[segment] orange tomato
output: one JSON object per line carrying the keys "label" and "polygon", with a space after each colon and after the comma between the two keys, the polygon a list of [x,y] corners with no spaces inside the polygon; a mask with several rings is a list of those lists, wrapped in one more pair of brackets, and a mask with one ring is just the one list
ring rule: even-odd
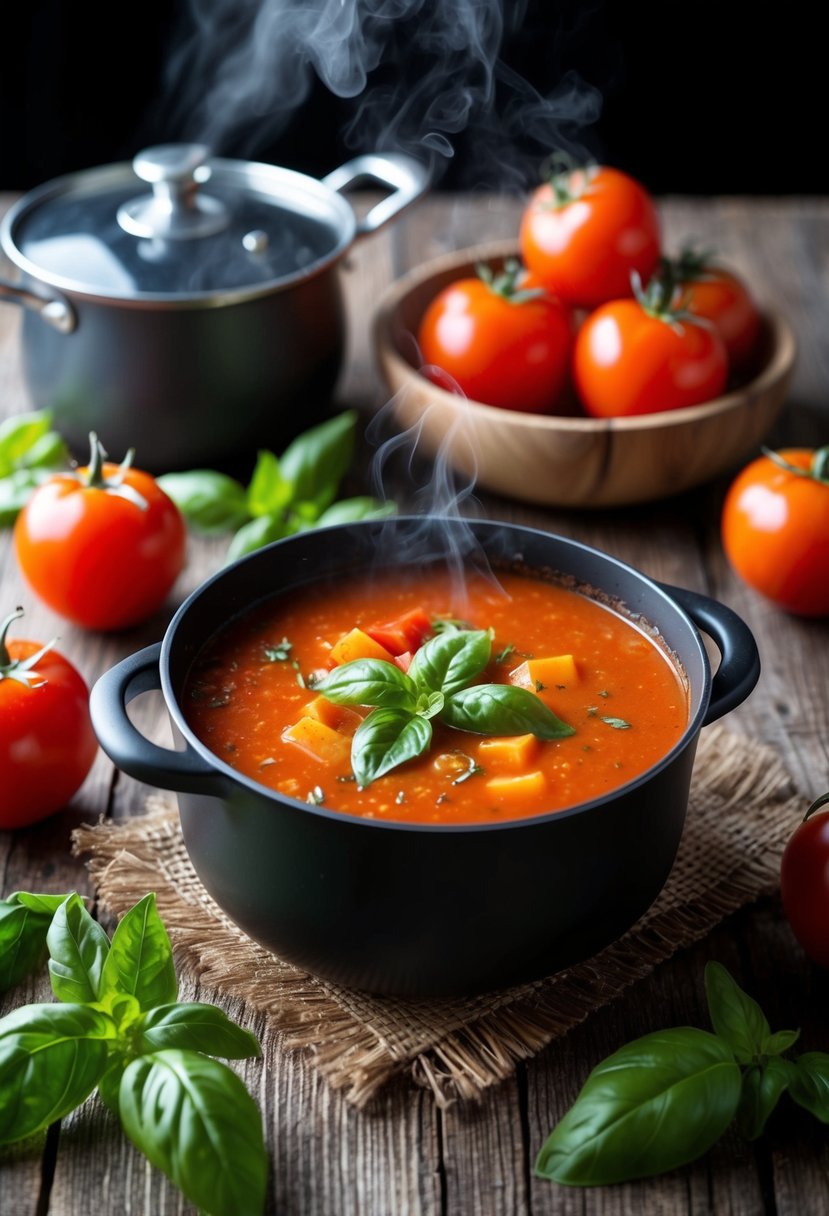
{"label": "orange tomato", "polygon": [[650,311],[638,300],[615,300],[590,313],[576,337],[573,360],[573,377],[576,390],[586,411],[596,417],[614,417],[646,414],[694,405],[717,397],[725,387],[728,371],[727,355],[722,341],[713,329],[688,319],[679,319],[669,312],[658,315]]}
{"label": "orange tomato", "polygon": [[737,474],[725,497],[721,519],[722,544],[728,561],[740,578],[770,601],[792,614],[818,618],[829,614],[829,449],[790,448],[775,452],[765,452]]}
{"label": "orange tomato", "polygon": [[139,624],[160,607],[184,566],[186,549],[186,525],[178,508],[150,474],[128,466],[105,463],[98,439],[93,435],[90,466],[73,473],[56,473],[36,489],[15,522],[14,545],[21,572],[34,593],[57,614],[87,629],[116,630]]}
{"label": "orange tomato", "polygon": [[572,344],[572,323],[569,311],[543,288],[526,289],[522,282],[523,267],[510,262],[501,274],[479,273],[484,277],[460,279],[448,285],[429,305],[419,325],[418,338],[422,361],[422,373],[442,388],[462,394],[475,401],[502,408],[538,413],[553,410],[567,382]]}
{"label": "orange tomato", "polygon": [[685,250],[677,261],[665,262],[680,290],[680,306],[693,314],[708,320],[715,326],[725,344],[731,370],[738,374],[750,371],[756,358],[762,327],[761,313],[746,283],[734,272],[716,264],[708,254]]}
{"label": "orange tomato", "polygon": [[601,165],[557,174],[533,193],[520,221],[519,238],[522,257],[529,271],[563,301],[575,307],[591,309],[611,300],[632,295],[631,272],[647,281],[656,267],[660,256],[660,223],[655,201],[640,183],[621,171]]}
{"label": "orange tomato", "polygon": [[89,714],[87,685],[77,669],[53,647],[22,639],[7,640],[8,627],[23,614],[19,608],[0,625],[0,772],[0,830],[15,829],[36,822],[63,808],[83,783],[95,758],[98,745]]}

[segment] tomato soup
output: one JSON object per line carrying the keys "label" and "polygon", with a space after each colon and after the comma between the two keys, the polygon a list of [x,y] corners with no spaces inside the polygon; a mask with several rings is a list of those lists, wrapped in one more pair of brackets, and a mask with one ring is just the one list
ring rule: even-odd
{"label": "tomato soup", "polygon": [[[449,573],[428,568],[309,586],[287,597],[264,600],[214,634],[194,662],[183,690],[183,711],[192,730],[217,756],[262,785],[290,797],[352,815],[396,822],[470,824],[520,818],[563,809],[608,793],[657,763],[681,737],[690,719],[687,681],[661,643],[636,621],[579,591],[522,573],[499,572],[496,579],[470,574],[461,601]],[[354,750],[372,712],[401,727],[402,751],[382,753],[392,768],[362,782],[355,777]],[[456,728],[458,702],[476,710],[485,701],[521,708],[505,729],[503,716],[474,730]],[[364,681],[345,704],[323,695],[335,680],[357,671],[382,675],[383,699],[362,692]],[[434,640],[449,636],[472,657],[457,680],[444,661],[448,651]],[[382,728],[371,739],[370,763],[390,744]]]}

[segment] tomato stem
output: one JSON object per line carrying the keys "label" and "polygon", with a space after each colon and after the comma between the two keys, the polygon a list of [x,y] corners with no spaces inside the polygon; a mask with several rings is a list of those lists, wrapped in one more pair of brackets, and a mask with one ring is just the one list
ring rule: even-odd
{"label": "tomato stem", "polygon": [[24,609],[19,605],[12,613],[7,616],[0,626],[0,671],[2,671],[13,663],[8,651],[6,643],[6,639],[8,631],[13,622],[19,619],[24,615]]}
{"label": "tomato stem", "polygon": [[825,446],[818,449],[813,453],[810,465],[806,468],[792,464],[785,459],[780,453],[762,446],[761,453],[780,468],[793,475],[813,480],[825,485],[829,485],[829,446]]}
{"label": "tomato stem", "polygon": [[31,688],[39,687],[48,682],[34,670],[37,664],[50,649],[55,645],[57,637],[23,660],[11,659],[6,642],[8,630],[13,622],[20,619],[24,614],[23,608],[19,606],[0,625],[0,679],[11,679]]}
{"label": "tomato stem", "polygon": [[829,792],[828,792],[815,799],[809,807],[804,816],[804,822],[813,814],[819,810],[829,802]]}
{"label": "tomato stem", "polygon": [[131,447],[115,472],[109,476],[105,476],[103,471],[106,453],[95,432],[90,432],[90,458],[85,476],[81,480],[86,487],[99,489],[117,494],[130,501],[141,510],[146,510],[148,505],[146,500],[131,486],[125,483],[124,479],[134,460],[135,449]]}
{"label": "tomato stem", "polygon": [[505,263],[500,273],[495,273],[490,266],[480,262],[476,267],[477,275],[494,294],[513,304],[520,304],[547,296],[547,291],[544,287],[525,289],[520,288],[519,281],[524,273],[524,268],[518,259],[510,258]]}

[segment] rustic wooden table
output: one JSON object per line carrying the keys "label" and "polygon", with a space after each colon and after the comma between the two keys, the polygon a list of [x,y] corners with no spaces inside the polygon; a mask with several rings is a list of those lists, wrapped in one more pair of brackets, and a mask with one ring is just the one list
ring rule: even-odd
{"label": "rustic wooden table", "polygon": [[[525,1065],[477,1105],[438,1110],[428,1094],[401,1079],[368,1112],[358,1113],[321,1081],[306,1057],[281,1053],[267,1070],[259,1061],[246,1062],[240,1072],[261,1105],[272,1162],[267,1212],[298,1216],[540,1216],[545,1213],[727,1213],[796,1216],[829,1212],[829,1146],[824,1128],[788,1101],[777,1110],[761,1139],[748,1145],[731,1132],[699,1163],[646,1182],[578,1192],[533,1177],[533,1161],[547,1133],[569,1105],[590,1068],[619,1045],[647,1031],[678,1024],[707,1025],[701,977],[706,959],[720,959],[768,1013],[773,1028],[800,1026],[804,1047],[828,1050],[829,977],[806,962],[783,918],[778,900],[770,897],[730,918],[697,947],[676,956],[620,999]],[[827,623],[789,619],[740,584],[727,568],[719,542],[719,512],[728,477],[698,491],[657,505],[598,513],[539,509],[478,495],[491,515],[557,531],[602,548],[658,578],[712,594],[738,611],[756,634],[763,663],[761,682],[749,700],[728,717],[729,727],[772,744],[806,795],[817,796],[829,785],[829,655]],[[813,445],[829,443],[829,348],[824,337],[829,306],[829,200],[695,200],[661,199],[668,245],[676,248],[685,236],[712,245],[751,281],[759,298],[782,307],[793,324],[801,348],[789,400],[771,440]],[[95,1098],[36,1143],[5,1151],[0,1158],[1,1216],[58,1216],[190,1213],[178,1192],[130,1146],[103,1105]],[[514,235],[520,203],[513,199],[432,197],[384,232],[354,249],[344,270],[351,326],[349,358],[337,395],[367,418],[384,401],[369,346],[369,321],[380,289],[411,265],[452,248]],[[84,863],[69,856],[70,831],[104,816],[119,820],[140,812],[149,790],[119,773],[102,754],[69,809],[30,830],[0,834],[1,894],[19,889],[92,893]],[[91,682],[119,658],[160,637],[174,605],[141,628],[112,638],[85,634],[54,618],[24,589],[6,533],[0,536],[0,576],[4,606],[26,605],[26,635],[47,638],[59,632],[61,647]],[[0,414],[28,409],[19,363],[17,309],[0,309]],[[192,539],[188,568],[175,592],[177,602],[219,564],[224,544]],[[51,999],[47,981],[39,977],[0,1001],[0,1015],[26,1001]],[[155,699],[144,711],[144,727],[164,738],[162,708]]]}

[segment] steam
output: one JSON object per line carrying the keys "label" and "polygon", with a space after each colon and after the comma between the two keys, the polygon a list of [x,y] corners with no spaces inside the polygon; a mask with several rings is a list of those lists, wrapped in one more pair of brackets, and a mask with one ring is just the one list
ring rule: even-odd
{"label": "steam", "polygon": [[582,133],[600,116],[601,94],[572,71],[566,72],[548,97],[541,94],[499,58],[506,33],[521,26],[527,7],[521,0],[189,0],[188,20],[167,65],[163,108],[170,137],[205,142],[216,155],[258,156],[257,150],[276,141],[306,104],[317,81],[344,104],[340,139],[352,151],[404,151],[428,161],[435,177],[455,154],[458,137],[465,132],[474,155],[465,169],[466,185],[522,188],[538,179],[539,163],[552,149],[583,156]]}
{"label": "steam", "polygon": [[394,498],[400,506],[400,512],[413,517],[403,534],[390,517],[375,546],[379,562],[391,561],[412,566],[426,566],[435,562],[450,573],[453,590],[453,603],[461,616],[467,600],[468,574],[473,571],[487,579],[496,593],[504,594],[470,521],[487,517],[473,490],[477,479],[474,445],[460,409],[433,454],[424,450],[423,429],[428,425],[429,406],[409,428],[401,431],[397,414],[399,399],[394,397],[370,419],[365,432],[366,442],[375,449],[369,470],[374,495],[383,502]]}

